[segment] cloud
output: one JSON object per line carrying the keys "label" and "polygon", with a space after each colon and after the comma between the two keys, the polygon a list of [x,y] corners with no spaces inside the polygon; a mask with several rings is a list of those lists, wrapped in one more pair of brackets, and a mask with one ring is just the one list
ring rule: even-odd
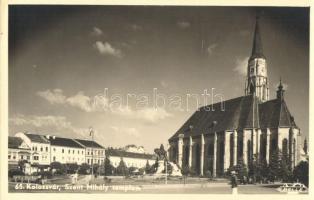
{"label": "cloud", "polygon": [[120,127],[114,126],[109,127],[115,132],[121,134],[121,133],[124,134],[135,137],[139,137],[140,136],[140,132],[135,128],[131,127],[133,128]]}
{"label": "cloud", "polygon": [[85,95],[84,94],[82,91],[78,92],[76,95],[68,97],[66,97],[61,89],[57,89],[51,90],[47,89],[49,90],[42,91],[38,91],[36,94],[40,97],[46,100],[51,104],[60,104],[67,105],[78,108],[84,111],[89,112],[93,111],[97,108],[96,107],[93,103],[90,97]]}
{"label": "cloud", "polygon": [[218,46],[215,42],[214,44],[209,45],[207,49],[208,54],[211,55],[212,54],[214,49]]}
{"label": "cloud", "polygon": [[121,107],[112,109],[112,112],[117,115],[118,115],[131,119],[137,119],[146,121],[151,123],[155,123],[159,121],[172,116],[173,115],[169,113],[163,108],[146,108],[135,110],[134,110],[127,106],[119,106]]}
{"label": "cloud", "polygon": [[93,27],[93,29],[91,33],[93,36],[99,36],[103,35],[103,31],[99,28],[97,27]]}
{"label": "cloud", "polygon": [[82,110],[88,112],[90,112],[94,110],[94,107],[91,101],[90,97],[87,96],[81,91],[75,95],[71,97],[67,98],[67,100],[66,100],[68,104],[74,107],[80,108]]}
{"label": "cloud", "polygon": [[42,91],[37,92],[37,95],[43,98],[49,102],[49,103],[54,104],[61,104],[65,103],[66,98],[63,94],[63,91],[60,89],[55,89],[51,91],[50,90]]}
{"label": "cloud", "polygon": [[114,48],[110,43],[106,42],[96,41],[94,45],[94,49],[95,47],[101,55],[105,55],[112,56],[119,58],[123,57],[122,56],[122,54],[121,50]]}
{"label": "cloud", "polygon": [[190,22],[184,21],[180,21],[182,22],[177,22],[177,26],[183,29],[189,28],[191,26]]}
{"label": "cloud", "polygon": [[158,109],[152,108],[145,108],[147,109],[142,109],[137,111],[138,118],[147,120],[147,121],[155,123],[160,120],[162,120],[171,116],[173,116],[164,109],[162,108],[156,108]]}
{"label": "cloud", "polygon": [[[149,107],[138,109],[132,109],[131,107],[122,105],[117,106],[114,104],[110,105],[108,97],[104,95],[97,95],[93,97],[86,96],[82,90],[75,95],[68,97],[66,97],[61,89],[54,89],[53,91],[49,90],[41,91],[37,92],[37,95],[46,100],[52,104],[57,104],[69,106],[80,109],[85,112],[92,112],[111,111],[115,115],[116,115],[131,119],[136,119],[141,120],[152,123],[155,123],[159,121],[172,116],[172,115],[163,108],[157,108]],[[20,122],[23,123],[23,121]]]}
{"label": "cloud", "polygon": [[237,59],[235,63],[235,66],[233,70],[235,72],[242,76],[246,76],[247,75],[247,71],[248,61],[249,57],[246,57],[242,59]]}
{"label": "cloud", "polygon": [[88,128],[84,129],[75,127],[70,123],[72,122],[67,121],[66,117],[62,116],[51,116],[53,115],[41,116],[33,115],[27,116],[20,114],[19,114],[14,117],[10,118],[9,121],[12,124],[17,126],[28,125],[35,127],[51,127],[58,131],[64,130],[77,134],[81,136],[86,136],[88,133]]}

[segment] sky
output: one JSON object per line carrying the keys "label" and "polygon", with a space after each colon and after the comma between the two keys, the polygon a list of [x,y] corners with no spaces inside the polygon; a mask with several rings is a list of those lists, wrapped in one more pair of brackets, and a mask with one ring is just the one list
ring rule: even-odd
{"label": "sky", "polygon": [[[9,134],[13,135],[18,132],[23,131],[77,138],[90,139],[89,132],[91,126],[94,131],[95,139],[106,147],[122,147],[129,144],[143,146],[150,153],[162,143],[166,145],[167,141],[180,127],[198,107],[206,103],[199,100],[198,105],[194,97],[203,94],[205,89],[212,94],[218,94],[226,100],[244,95],[244,88],[246,76],[247,62],[251,52],[256,12],[260,13],[260,27],[264,53],[267,62],[270,87],[270,98],[274,99],[280,76],[286,90],[285,97],[290,111],[301,130],[303,138],[308,137],[309,125],[309,8],[267,7],[257,9],[253,7],[194,7],[136,6],[16,6],[10,6],[9,16]],[[216,98],[208,102],[216,102],[220,100]],[[171,104],[175,98],[177,103]]]}

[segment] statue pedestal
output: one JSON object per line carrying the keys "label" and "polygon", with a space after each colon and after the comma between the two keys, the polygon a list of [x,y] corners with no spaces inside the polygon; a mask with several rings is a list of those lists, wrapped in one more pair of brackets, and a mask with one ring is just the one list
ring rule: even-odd
{"label": "statue pedestal", "polygon": [[[157,171],[152,175],[161,177],[166,175],[165,172],[165,167],[164,162],[165,161],[162,160],[158,161],[158,164]],[[168,170],[168,175],[171,176],[182,176],[181,170],[179,169],[177,165],[172,162],[168,162],[171,166],[172,168],[171,173],[170,175]]]}

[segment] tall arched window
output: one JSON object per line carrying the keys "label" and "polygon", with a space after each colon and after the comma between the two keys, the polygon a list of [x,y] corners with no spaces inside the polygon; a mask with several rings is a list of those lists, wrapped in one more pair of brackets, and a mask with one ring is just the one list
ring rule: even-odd
{"label": "tall arched window", "polygon": [[188,166],[189,162],[189,146],[186,146],[184,152],[184,162],[185,160],[184,165],[184,166]]}
{"label": "tall arched window", "polygon": [[261,152],[260,153],[261,159],[266,159],[266,148],[267,144],[266,146],[267,142],[267,136],[266,138],[264,134],[261,138],[260,144],[261,146],[260,150]]}
{"label": "tall arched window", "polygon": [[195,156],[196,163],[195,167],[196,169],[196,171],[199,175],[200,171],[200,155],[201,157],[200,150],[200,146],[201,145],[197,144],[195,146],[195,154],[196,158]]}
{"label": "tall arched window", "polygon": [[293,165],[294,167],[296,163],[295,162],[296,148],[296,141],[294,137],[292,144],[292,159]]}
{"label": "tall arched window", "polygon": [[247,156],[248,162],[251,162],[252,154],[251,140],[248,140],[247,143]]}
{"label": "tall arched window", "polygon": [[238,141],[238,149],[237,147],[238,153],[238,157],[240,157],[238,158],[243,157],[243,140],[239,140],[241,141]]}
{"label": "tall arched window", "polygon": [[285,159],[285,161],[288,161],[288,141],[286,138],[282,140],[282,151],[283,159]]}

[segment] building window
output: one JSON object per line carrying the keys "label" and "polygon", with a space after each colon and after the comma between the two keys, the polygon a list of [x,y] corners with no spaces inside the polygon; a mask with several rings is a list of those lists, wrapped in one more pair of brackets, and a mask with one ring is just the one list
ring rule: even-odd
{"label": "building window", "polygon": [[42,148],[41,146],[40,151],[43,151],[43,147]]}
{"label": "building window", "polygon": [[53,157],[53,161],[56,161],[56,157],[54,155]]}
{"label": "building window", "polygon": [[22,155],[20,157],[22,161],[24,158],[24,156]]}
{"label": "building window", "polygon": [[16,158],[15,154],[13,157],[14,161]]}
{"label": "building window", "polygon": [[27,156],[27,160],[31,159],[30,158],[30,156]]}
{"label": "building window", "polygon": [[90,163],[90,159],[87,159],[87,163],[89,164]]}
{"label": "building window", "polygon": [[64,149],[62,149],[62,153],[64,153]]}
{"label": "building window", "polygon": [[82,155],[84,153],[82,150]]}
{"label": "building window", "polygon": [[75,151],[76,150],[73,150],[73,155]]}
{"label": "building window", "polygon": [[70,148],[68,151],[69,155],[70,153]]}
{"label": "building window", "polygon": [[35,149],[34,145],[32,148],[33,152]]}
{"label": "building window", "polygon": [[8,155],[8,159],[11,159],[11,155]]}
{"label": "building window", "polygon": [[34,156],[34,158],[33,156],[34,160],[39,160],[39,156]]}
{"label": "building window", "polygon": [[89,151],[88,150],[87,155],[89,155]]}
{"label": "building window", "polygon": [[250,68],[250,72],[251,74],[254,73],[254,68],[252,68],[254,67]]}
{"label": "building window", "polygon": [[80,154],[79,150],[78,149],[78,154]]}
{"label": "building window", "polygon": [[53,149],[54,153],[56,150],[54,147]]}
{"label": "building window", "polygon": [[48,152],[48,147],[46,147],[46,152]]}

